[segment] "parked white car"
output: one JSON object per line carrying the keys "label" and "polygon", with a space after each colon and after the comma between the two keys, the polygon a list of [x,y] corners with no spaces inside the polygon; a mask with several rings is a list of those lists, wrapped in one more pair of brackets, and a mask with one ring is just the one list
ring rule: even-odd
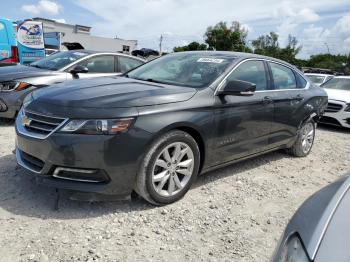
{"label": "parked white car", "polygon": [[305,73],[305,74],[309,79],[312,83],[319,86],[326,82],[330,79],[334,77],[334,75],[327,74],[313,73]]}
{"label": "parked white car", "polygon": [[338,76],[328,81],[324,84],[322,86],[328,94],[328,104],[324,117],[321,118],[321,122],[328,124],[350,128],[350,76]]}

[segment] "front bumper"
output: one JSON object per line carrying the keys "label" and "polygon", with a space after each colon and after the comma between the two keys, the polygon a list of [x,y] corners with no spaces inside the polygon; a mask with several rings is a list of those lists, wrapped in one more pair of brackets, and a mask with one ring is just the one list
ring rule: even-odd
{"label": "front bumper", "polygon": [[348,112],[344,111],[347,106],[348,105],[344,102],[335,100],[329,100],[329,103],[335,104],[341,106],[340,110],[336,112],[330,112],[326,110],[325,114],[324,115],[320,120],[319,122],[336,126],[340,126],[348,128],[350,128],[350,112]]}
{"label": "front bumper", "polygon": [[[119,134],[114,136],[104,135],[89,135],[63,134],[55,132],[43,139],[36,138],[26,134],[26,129],[22,126],[20,116],[16,119],[16,155],[17,163],[29,172],[29,174],[36,176],[39,183],[53,187],[78,191],[120,196],[124,196],[128,195],[132,192],[139,164],[150,140],[151,134],[141,129],[131,128],[128,132]],[[84,179],[69,179],[56,176],[59,168],[69,170],[95,171],[91,180],[85,178],[90,175],[84,171]],[[96,180],[97,176],[104,179]]]}

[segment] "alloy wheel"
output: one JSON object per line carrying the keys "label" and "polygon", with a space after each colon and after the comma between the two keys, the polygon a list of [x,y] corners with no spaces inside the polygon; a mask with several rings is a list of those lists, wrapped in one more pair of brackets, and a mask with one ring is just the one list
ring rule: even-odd
{"label": "alloy wheel", "polygon": [[175,142],[165,147],[157,157],[153,167],[152,176],[152,184],[156,192],[160,195],[164,197],[168,197],[173,196],[182,191],[188,183],[193,175],[194,165],[194,154],[190,146],[185,143],[181,142]]}
{"label": "alloy wheel", "polygon": [[308,153],[310,151],[313,144],[315,132],[313,124],[309,122],[310,123],[305,124],[302,129],[302,149],[304,153]]}

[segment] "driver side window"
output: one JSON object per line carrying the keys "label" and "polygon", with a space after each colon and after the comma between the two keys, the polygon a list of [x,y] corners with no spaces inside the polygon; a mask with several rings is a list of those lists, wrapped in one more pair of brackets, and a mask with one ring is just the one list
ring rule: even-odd
{"label": "driver side window", "polygon": [[246,61],[248,62],[244,62],[240,65],[231,73],[227,79],[227,81],[234,80],[239,80],[254,83],[256,86],[256,91],[267,90],[267,80],[266,73],[263,61]]}

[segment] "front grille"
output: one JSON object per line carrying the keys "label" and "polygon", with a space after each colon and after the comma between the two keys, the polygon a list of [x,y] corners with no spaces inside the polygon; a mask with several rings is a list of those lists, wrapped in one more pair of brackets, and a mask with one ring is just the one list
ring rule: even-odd
{"label": "front grille", "polygon": [[65,120],[64,118],[53,117],[39,114],[33,112],[25,111],[24,114],[26,118],[26,120],[24,126],[27,131],[43,135],[47,135],[49,134],[59,127]]}
{"label": "front grille", "polygon": [[325,112],[329,112],[333,113],[337,112],[341,110],[343,106],[340,104],[332,103],[328,103],[327,107],[325,111]]}
{"label": "front grille", "polygon": [[331,117],[323,116],[320,120],[319,122],[327,124],[329,124],[337,126],[341,126],[340,122],[337,120]]}
{"label": "front grille", "polygon": [[20,151],[21,158],[24,163],[29,167],[34,170],[38,172],[40,172],[44,166],[44,162],[41,160],[37,158],[22,151]]}

